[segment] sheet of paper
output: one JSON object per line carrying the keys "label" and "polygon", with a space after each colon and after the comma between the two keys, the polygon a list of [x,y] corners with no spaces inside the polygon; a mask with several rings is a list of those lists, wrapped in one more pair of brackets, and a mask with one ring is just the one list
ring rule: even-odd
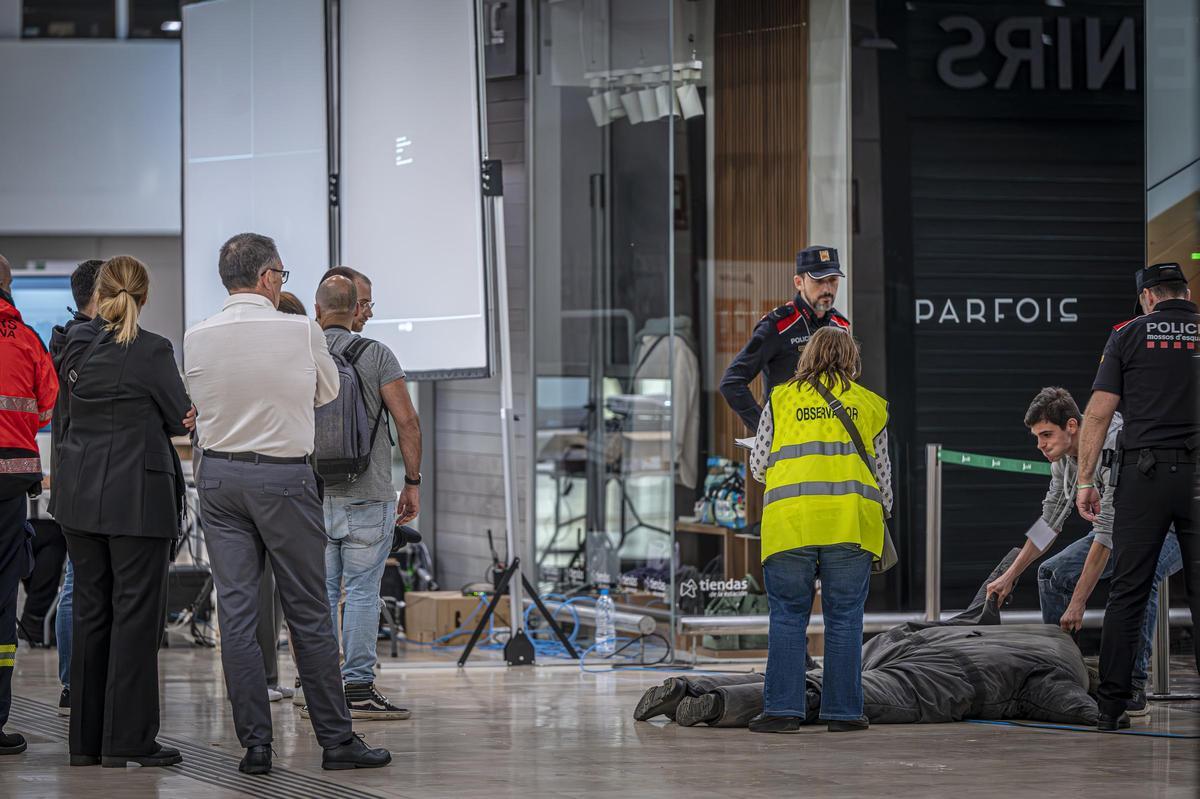
{"label": "sheet of paper", "polygon": [[1052,544],[1057,536],[1057,534],[1044,519],[1039,518],[1026,533],[1026,537],[1039,548],[1043,552]]}
{"label": "sheet of paper", "polygon": [[752,450],[755,442],[755,437],[747,437],[745,438],[735,438],[735,445],[743,449]]}

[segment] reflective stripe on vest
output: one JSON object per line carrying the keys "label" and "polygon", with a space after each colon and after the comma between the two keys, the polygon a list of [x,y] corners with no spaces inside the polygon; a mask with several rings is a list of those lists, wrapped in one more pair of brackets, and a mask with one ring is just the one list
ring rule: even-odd
{"label": "reflective stripe on vest", "polygon": [[788,445],[770,453],[767,468],[774,466],[778,461],[804,457],[811,455],[857,455],[856,449],[852,442],[809,442],[798,445]]}
{"label": "reflective stripe on vest", "polygon": [[852,494],[860,495],[869,500],[882,504],[883,500],[882,495],[879,489],[855,480],[837,482],[809,481],[801,483],[781,486],[767,491],[764,496],[764,507],[778,501],[803,496],[842,496]]}

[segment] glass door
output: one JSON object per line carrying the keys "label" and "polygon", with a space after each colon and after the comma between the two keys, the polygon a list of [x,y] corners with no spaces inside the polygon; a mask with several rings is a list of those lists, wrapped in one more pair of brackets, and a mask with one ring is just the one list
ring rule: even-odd
{"label": "glass door", "polygon": [[[676,460],[673,431],[675,363],[685,350],[674,325],[673,132],[681,113],[677,48],[673,46],[674,0],[535,0],[531,5],[534,42],[532,71],[532,319],[535,423],[533,501],[534,553],[540,590],[564,601],[609,589],[619,610],[655,617],[660,634],[671,635],[673,521],[676,515]],[[618,637],[636,637],[619,615]],[[579,630],[583,649],[590,643],[591,624]],[[586,615],[590,600],[574,602]]]}

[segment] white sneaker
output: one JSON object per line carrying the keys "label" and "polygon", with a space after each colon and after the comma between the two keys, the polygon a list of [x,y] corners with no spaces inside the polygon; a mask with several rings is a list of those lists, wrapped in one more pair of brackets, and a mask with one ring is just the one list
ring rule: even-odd
{"label": "white sneaker", "polygon": [[272,688],[268,687],[267,691],[269,702],[278,702],[284,698],[282,693]]}

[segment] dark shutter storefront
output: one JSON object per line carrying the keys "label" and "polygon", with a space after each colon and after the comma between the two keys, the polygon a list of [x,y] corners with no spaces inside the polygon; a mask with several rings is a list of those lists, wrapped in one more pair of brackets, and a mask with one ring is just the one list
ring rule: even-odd
{"label": "dark shutter storefront", "polygon": [[[902,507],[896,525],[904,563],[892,582],[893,598],[910,607],[921,606],[924,580],[924,445],[935,441],[953,449],[1037,460],[1041,458],[1021,420],[1028,403],[1042,385],[1065,385],[1083,408],[1089,398],[1091,380],[1111,325],[1133,315],[1133,272],[1144,260],[1142,44],[1142,4],[1073,2],[1060,9],[1038,3],[949,2],[879,3],[879,33],[899,46],[880,58],[884,218],[888,307],[888,391],[899,452]],[[946,468],[943,507],[943,608],[963,607],[986,574],[1038,516],[1047,478]],[[1005,71],[997,29],[1006,43],[1041,50],[1042,75],[1026,60]],[[1122,48],[1106,66],[1099,57],[1124,36],[1133,43],[1133,88],[1128,88]],[[1036,568],[1022,579],[1018,604],[1036,608]],[[941,56],[949,48],[966,46],[981,29],[983,46],[977,55]],[[1064,31],[1071,37],[1069,89],[1059,70]],[[1056,549],[1087,529],[1076,517]],[[972,89],[953,88],[947,81],[987,82]],[[1093,40],[1091,79],[1103,84],[1089,89],[1089,35]]]}

